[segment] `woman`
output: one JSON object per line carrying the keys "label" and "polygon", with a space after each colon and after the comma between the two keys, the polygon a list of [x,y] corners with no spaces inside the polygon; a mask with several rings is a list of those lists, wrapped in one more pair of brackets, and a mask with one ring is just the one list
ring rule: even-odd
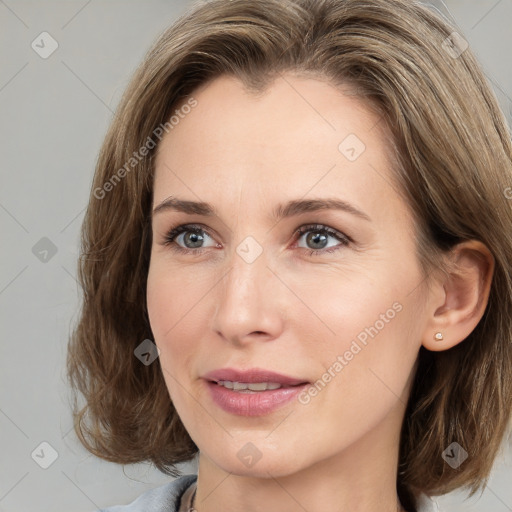
{"label": "woman", "polygon": [[106,509],[111,511],[328,510],[435,511],[430,497],[468,486],[473,494],[484,486],[509,424],[512,406],[512,255],[510,187],[512,183],[512,147],[505,121],[474,57],[461,35],[427,8],[410,0],[214,0],[196,7],[162,35],[135,74],[121,102],[101,150],[83,229],[80,277],[84,292],[83,309],[69,348],[70,382],[86,398],[86,407],[75,406],[77,436],[93,454],[122,464],[150,460],[164,473],[178,477],[175,465],[197,455],[198,475],[186,475],[145,494],[129,506]]}

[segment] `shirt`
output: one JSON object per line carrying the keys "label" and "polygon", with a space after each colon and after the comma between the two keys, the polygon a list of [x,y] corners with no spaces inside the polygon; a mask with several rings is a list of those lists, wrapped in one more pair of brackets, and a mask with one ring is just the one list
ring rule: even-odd
{"label": "shirt", "polygon": [[[197,479],[197,475],[184,475],[167,484],[145,492],[130,504],[110,507],[97,511],[100,512],[191,512],[192,506],[192,500],[195,493]],[[426,495],[423,494],[418,497],[418,512],[440,512],[436,502]]]}

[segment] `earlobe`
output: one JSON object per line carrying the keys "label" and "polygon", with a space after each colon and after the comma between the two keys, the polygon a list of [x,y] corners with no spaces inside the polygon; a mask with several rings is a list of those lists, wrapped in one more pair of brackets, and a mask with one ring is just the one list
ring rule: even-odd
{"label": "earlobe", "polygon": [[488,248],[482,242],[472,240],[456,245],[447,256],[448,269],[446,275],[433,285],[430,300],[429,314],[423,335],[422,345],[429,350],[436,351],[446,350],[463,341],[475,328],[483,316],[488,302],[494,269],[494,258]]}

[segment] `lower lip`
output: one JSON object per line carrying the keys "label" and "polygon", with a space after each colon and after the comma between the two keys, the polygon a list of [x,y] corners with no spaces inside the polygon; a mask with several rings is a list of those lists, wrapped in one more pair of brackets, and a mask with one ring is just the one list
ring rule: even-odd
{"label": "lower lip", "polygon": [[249,393],[231,390],[214,382],[206,381],[208,387],[214,402],[226,412],[242,416],[259,416],[271,413],[292,400],[308,385],[307,383],[297,386],[280,388],[275,390],[268,390]]}

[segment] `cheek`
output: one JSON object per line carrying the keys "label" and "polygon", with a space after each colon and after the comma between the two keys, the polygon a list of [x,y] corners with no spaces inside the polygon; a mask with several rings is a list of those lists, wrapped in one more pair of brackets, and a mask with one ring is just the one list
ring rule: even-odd
{"label": "cheek", "polygon": [[297,282],[296,293],[309,307],[306,312],[301,306],[301,315],[296,316],[296,322],[305,326],[310,325],[310,329],[316,327],[326,346],[332,346],[337,350],[343,349],[352,340],[358,338],[362,343],[369,338],[368,328],[373,334],[376,326],[379,333],[387,329],[390,324],[399,316],[397,309],[401,309],[399,302],[402,295],[399,288],[394,284],[384,279],[383,272],[375,272],[375,268],[358,269],[349,278],[342,272],[338,274],[330,273],[323,275],[317,272],[313,280],[303,275]]}
{"label": "cheek", "polygon": [[208,317],[204,310],[207,300],[205,296],[205,285],[201,283],[201,279],[193,279],[198,274],[193,272],[188,273],[170,268],[165,261],[158,260],[150,266],[147,282],[146,296],[149,320],[155,343],[160,350],[160,360],[163,368],[173,375],[182,374],[190,367],[190,359],[197,351],[197,345],[201,337],[201,331],[204,336],[204,322]]}
{"label": "cheek", "polygon": [[194,306],[198,304],[202,289],[196,280],[186,279],[187,275],[186,271],[172,268],[163,260],[159,258],[151,262],[148,274],[146,295],[149,319],[153,333],[158,342],[163,343],[174,332],[179,329],[183,321],[197,312]]}
{"label": "cheek", "polygon": [[169,388],[169,384],[173,385],[169,380],[169,376],[174,374],[177,368],[173,363],[177,360],[172,356],[172,352],[175,347],[168,341],[172,339],[178,339],[175,335],[179,327],[178,319],[179,307],[176,305],[181,302],[176,300],[176,287],[171,274],[167,272],[158,264],[152,264],[150,268],[148,275],[146,296],[149,320],[155,343],[160,351],[160,363]]}
{"label": "cheek", "polygon": [[162,286],[162,281],[154,265],[152,263],[149,270],[147,282],[146,297],[147,306],[151,329],[156,339],[157,343],[160,338],[160,334],[164,327],[165,317],[164,313],[166,309],[166,302],[168,299],[165,286]]}
{"label": "cheek", "polygon": [[149,320],[155,343],[159,350],[159,361],[162,369],[162,373],[171,399],[175,407],[180,407],[181,399],[177,383],[183,380],[182,372],[186,366],[182,360],[183,354],[176,342],[179,338],[176,334],[180,327],[177,307],[172,305],[177,303],[175,288],[171,273],[166,272],[159,264],[151,263],[148,275],[146,296]]}
{"label": "cheek", "polygon": [[[422,310],[420,293],[410,293],[420,282],[420,274],[412,267],[406,272],[405,266],[399,279],[392,268],[382,268],[380,272],[368,272],[349,280],[332,279],[321,291],[321,285],[308,295],[315,298],[312,309],[319,312],[323,323],[331,332],[319,337],[315,343],[312,336],[302,338],[312,340],[308,351],[313,359],[320,362],[319,376],[322,381],[336,380],[334,387],[354,390],[358,395],[365,390],[369,393],[386,392],[386,385],[400,393],[414,364],[421,340],[421,320]],[[298,321],[303,327],[302,332],[312,333],[312,328],[304,318]],[[314,325],[320,325],[317,319]]]}

